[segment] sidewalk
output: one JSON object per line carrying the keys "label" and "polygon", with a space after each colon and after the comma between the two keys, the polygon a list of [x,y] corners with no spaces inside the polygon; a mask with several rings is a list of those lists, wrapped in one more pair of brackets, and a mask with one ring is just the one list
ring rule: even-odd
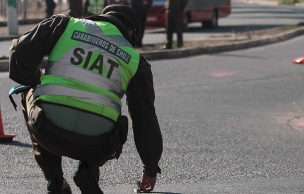
{"label": "sidewalk", "polygon": [[253,4],[268,5],[278,5],[279,3],[279,1],[273,0],[237,0],[245,3]]}
{"label": "sidewalk", "polygon": [[[279,5],[279,0],[236,0],[238,1],[251,4],[267,5]],[[304,3],[297,3],[293,6],[303,6],[304,8]]]}
{"label": "sidewalk", "polygon": [[16,38],[20,37],[21,35],[29,31],[34,27],[35,27],[38,22],[32,23],[34,24],[23,24],[18,26],[18,34],[16,35],[10,35],[8,30],[7,26],[0,26],[0,41],[8,41],[13,39]]}
{"label": "sidewalk", "polygon": [[[156,60],[176,58],[180,58],[193,56],[198,55],[207,54],[237,50],[245,49],[280,42],[299,36],[304,34],[304,27],[302,27],[297,29],[291,30],[284,33],[275,35],[271,37],[264,38],[253,40],[246,41],[242,41],[237,43],[233,43],[215,46],[209,46],[194,48],[186,48],[167,50],[162,50],[146,51],[138,52],[142,55],[148,60]],[[0,72],[7,71],[9,70],[8,59],[2,59],[2,61],[0,57]],[[2,47],[8,47],[11,45],[11,41],[0,42],[0,50],[2,50]],[[34,25],[27,25],[20,28],[25,32],[31,29]],[[41,67],[43,68],[46,66],[47,62],[46,58],[42,61]],[[4,29],[0,27],[0,35],[6,33],[1,31]],[[6,45],[3,46],[4,42]],[[11,40],[12,37],[10,37],[10,41]],[[8,50],[7,53],[8,55]]]}

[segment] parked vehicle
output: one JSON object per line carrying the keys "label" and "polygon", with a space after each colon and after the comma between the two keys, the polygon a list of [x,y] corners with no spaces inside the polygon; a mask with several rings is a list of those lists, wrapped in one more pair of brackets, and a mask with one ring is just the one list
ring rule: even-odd
{"label": "parked vehicle", "polygon": [[[183,21],[184,25],[184,30],[188,30],[188,23],[201,22],[204,28],[217,27],[218,25],[218,19],[226,17],[231,13],[231,0],[188,0],[188,4],[185,9]],[[151,26],[165,26],[166,16],[165,12],[166,10],[166,0],[154,0],[147,15],[146,25]]]}

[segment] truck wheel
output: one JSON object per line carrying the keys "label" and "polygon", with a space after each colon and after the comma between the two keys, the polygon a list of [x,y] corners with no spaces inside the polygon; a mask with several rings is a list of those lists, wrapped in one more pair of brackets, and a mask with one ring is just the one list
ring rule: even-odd
{"label": "truck wheel", "polygon": [[210,28],[217,27],[218,25],[218,15],[216,9],[213,13],[212,19],[211,21],[207,21],[203,22],[202,23],[203,28]]}

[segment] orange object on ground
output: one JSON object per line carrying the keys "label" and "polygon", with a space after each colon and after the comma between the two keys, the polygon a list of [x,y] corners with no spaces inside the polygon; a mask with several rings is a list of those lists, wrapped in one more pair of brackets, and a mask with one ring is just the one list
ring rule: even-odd
{"label": "orange object on ground", "polygon": [[0,109],[0,141],[12,141],[13,139],[16,135],[12,134],[4,134],[3,124],[2,119],[1,110],[1,106]]}
{"label": "orange object on ground", "polygon": [[292,62],[296,64],[304,64],[304,57],[299,57],[301,58],[294,59]]}

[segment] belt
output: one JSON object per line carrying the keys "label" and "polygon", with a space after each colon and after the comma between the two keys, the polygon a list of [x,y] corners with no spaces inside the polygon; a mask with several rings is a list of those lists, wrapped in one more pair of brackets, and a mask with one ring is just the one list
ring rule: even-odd
{"label": "belt", "polygon": [[45,118],[45,121],[39,130],[42,130],[68,141],[80,144],[89,145],[101,145],[107,137],[108,137],[116,133],[118,132],[114,129],[108,132],[97,136],[93,136],[81,134],[76,133],[62,128],[56,125],[49,120],[50,119]]}

